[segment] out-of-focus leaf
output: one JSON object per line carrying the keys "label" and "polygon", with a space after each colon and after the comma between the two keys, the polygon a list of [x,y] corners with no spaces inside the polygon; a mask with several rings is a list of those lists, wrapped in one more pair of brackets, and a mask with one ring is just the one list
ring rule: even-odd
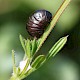
{"label": "out-of-focus leaf", "polygon": [[12,50],[12,54],[13,64],[13,73],[16,73],[16,68],[15,59],[14,50]]}

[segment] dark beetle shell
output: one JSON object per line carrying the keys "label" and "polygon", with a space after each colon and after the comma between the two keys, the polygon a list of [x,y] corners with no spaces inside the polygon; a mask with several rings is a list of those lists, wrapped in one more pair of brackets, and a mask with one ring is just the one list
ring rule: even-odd
{"label": "dark beetle shell", "polygon": [[27,24],[27,27],[26,27],[29,34],[33,37],[39,38],[43,33],[46,27],[50,22],[52,18],[52,14],[48,11],[44,10],[37,10],[36,12],[31,15],[33,16],[30,16]]}

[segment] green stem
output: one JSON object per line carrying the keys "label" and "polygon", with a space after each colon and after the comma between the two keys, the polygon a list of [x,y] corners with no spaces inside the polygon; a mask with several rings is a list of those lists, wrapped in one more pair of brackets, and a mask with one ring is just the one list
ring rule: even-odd
{"label": "green stem", "polygon": [[15,75],[14,75],[9,79],[12,80],[22,80],[20,79]]}
{"label": "green stem", "polygon": [[14,50],[12,50],[12,54],[13,64],[13,73],[16,73],[16,69],[15,60]]}
{"label": "green stem", "polygon": [[[50,25],[46,30],[41,38],[41,43],[40,41],[39,48],[38,46],[36,53],[38,51],[48,36],[52,30],[59,19],[61,15],[66,8],[70,2],[72,0],[64,0],[62,4],[56,13],[52,20]],[[14,51],[13,53],[13,71],[14,75],[11,75],[13,76],[9,79],[12,80],[21,80],[23,78],[21,77],[26,77],[28,75],[24,76],[24,75],[26,71],[26,70],[28,67],[30,61],[26,63],[26,65],[21,74],[18,76],[16,72],[15,60],[14,55]],[[21,44],[23,44],[23,48],[24,47],[24,43]],[[24,49],[24,50],[25,50],[26,49]]]}
{"label": "green stem", "polygon": [[72,0],[64,0],[62,4],[57,11],[51,22],[50,26],[48,27],[44,33],[41,38],[42,38],[39,46],[36,52],[38,52],[38,51],[41,47],[44,42],[52,30],[59,19],[61,15],[64,11],[70,2]]}

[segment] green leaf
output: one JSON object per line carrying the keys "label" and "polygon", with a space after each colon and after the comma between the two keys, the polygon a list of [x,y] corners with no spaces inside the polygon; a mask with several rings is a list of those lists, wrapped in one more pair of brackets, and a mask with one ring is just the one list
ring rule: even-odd
{"label": "green leaf", "polygon": [[[62,13],[63,13],[63,11],[65,10],[69,3],[70,3],[71,0],[64,0],[63,2],[57,11],[56,14],[54,16],[49,26],[46,30],[42,36],[41,39],[38,45],[38,48],[37,48],[36,53],[40,48],[48,36],[50,34],[51,30],[53,29],[58,20],[58,21]],[[59,42],[56,43],[55,46],[52,47],[52,49],[49,51],[49,54],[48,54],[47,58],[50,58],[53,57],[54,55],[57,54],[58,51],[63,47],[64,44],[66,43],[67,40],[67,37],[64,37],[65,39],[64,40],[62,39]],[[26,55],[28,55],[28,57],[30,57],[30,53],[31,51],[30,51],[31,49],[30,49],[31,47],[30,41],[28,40],[28,41],[24,40],[20,34],[20,41],[21,41],[22,46],[25,52],[26,52]],[[34,68],[34,71],[35,69],[39,68],[46,59],[44,55],[41,55],[36,58],[32,64],[32,66]],[[19,79],[19,76],[17,76],[15,77],[15,75],[12,75],[11,79],[10,80],[21,80]],[[25,69],[23,71],[24,74],[20,75],[23,76],[25,73],[24,72],[25,72],[26,68],[28,67],[28,65],[30,62],[27,63],[27,65],[25,66]],[[26,42],[26,47],[24,42]],[[15,61],[13,60],[14,63]],[[27,42],[29,43],[27,44]],[[24,77],[26,77],[25,75]],[[27,45],[29,45],[27,46]],[[63,41],[62,40],[63,40]],[[62,42],[61,41],[62,41]],[[61,44],[62,44],[62,45]],[[28,49],[29,49],[29,50]],[[22,78],[22,77],[21,78]]]}
{"label": "green leaf", "polygon": [[12,54],[13,64],[13,73],[17,74],[16,73],[16,69],[15,58],[14,52],[16,51],[12,50]]}
{"label": "green leaf", "polygon": [[47,60],[48,59],[55,56],[62,48],[65,44],[67,42],[67,38],[68,36],[64,37],[63,37],[58,40],[54,45],[49,52],[47,56]]}
{"label": "green leaf", "polygon": [[31,43],[29,39],[27,39],[26,41],[25,39],[26,49],[26,54],[29,59],[31,56]]}
{"label": "green leaf", "polygon": [[24,39],[21,35],[19,36],[21,44],[25,52],[26,49],[25,46],[25,40]]}
{"label": "green leaf", "polygon": [[39,47],[41,40],[41,39],[40,37],[37,41],[37,47]]}
{"label": "green leaf", "polygon": [[28,76],[33,72],[36,70],[33,68],[29,69],[25,74],[24,73],[20,79],[21,79],[21,80]]}
{"label": "green leaf", "polygon": [[33,39],[31,43],[32,47],[31,54],[33,56],[37,48],[37,43],[35,38],[34,41]]}
{"label": "green leaf", "polygon": [[45,56],[43,55],[39,55],[34,61],[31,65],[33,69],[34,68],[36,69],[40,67],[45,60]]}
{"label": "green leaf", "polygon": [[20,68],[18,67],[17,66],[16,73],[18,77],[20,73]]}

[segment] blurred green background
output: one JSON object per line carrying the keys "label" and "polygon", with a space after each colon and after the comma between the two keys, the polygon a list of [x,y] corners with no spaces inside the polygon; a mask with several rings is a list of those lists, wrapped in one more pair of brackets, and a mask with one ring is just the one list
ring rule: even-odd
{"label": "blurred green background", "polygon": [[[67,43],[61,51],[52,59],[46,63],[39,69],[23,80],[79,80],[80,74],[80,0],[72,0],[72,1],[60,18],[57,24],[56,25],[48,38],[41,49],[40,50],[38,54],[47,54],[47,53],[54,43],[61,37],[67,35],[69,35]],[[20,34],[26,38],[30,37],[29,36],[26,30],[26,23],[28,19],[29,16],[36,10],[41,9],[45,9],[50,11],[53,15],[53,17],[55,13],[63,1],[64,0],[0,0],[0,80],[8,80],[11,75],[12,71],[12,58],[11,51],[13,48],[16,52],[16,64],[18,65],[20,60],[22,60],[24,53],[19,40],[19,34]]]}

